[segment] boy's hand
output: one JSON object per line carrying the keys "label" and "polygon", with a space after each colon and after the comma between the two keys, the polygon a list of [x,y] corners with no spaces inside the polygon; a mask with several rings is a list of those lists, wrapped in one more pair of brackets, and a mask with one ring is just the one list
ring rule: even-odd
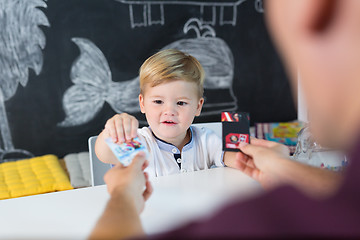
{"label": "boy's hand", "polygon": [[120,144],[130,140],[136,137],[137,137],[137,130],[139,126],[139,124],[138,120],[134,117],[126,113],[121,113],[123,114],[117,114],[115,115],[106,122],[105,126],[105,130],[107,137],[111,137],[114,143],[116,143]]}

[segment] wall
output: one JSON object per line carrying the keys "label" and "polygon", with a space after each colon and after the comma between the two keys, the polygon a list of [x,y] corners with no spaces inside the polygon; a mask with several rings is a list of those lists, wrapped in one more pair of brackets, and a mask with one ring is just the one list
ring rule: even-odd
{"label": "wall", "polygon": [[[221,110],[249,111],[253,122],[284,121],[296,119],[296,113],[287,81],[283,68],[269,38],[264,22],[260,1],[247,0],[229,1],[159,1],[151,5],[155,1],[97,0],[49,0],[19,1],[7,0],[1,7],[0,23],[9,25],[1,34],[6,37],[0,40],[0,50],[8,52],[0,57],[2,64],[0,103],[4,103],[0,108],[2,157],[7,158],[13,153],[24,155],[53,153],[62,156],[69,152],[87,151],[87,138],[100,132],[108,118],[118,112],[129,112],[137,116],[144,125],[145,118],[140,112],[137,104],[138,86],[138,70],[143,61],[158,50],[166,48],[177,48],[188,52],[198,58],[205,68],[207,76],[205,87],[206,102],[203,113],[196,122],[219,121]],[[25,33],[17,38],[16,46],[12,48],[8,47],[18,31],[13,29],[23,29]],[[29,19],[24,18],[21,9],[25,9]]]}

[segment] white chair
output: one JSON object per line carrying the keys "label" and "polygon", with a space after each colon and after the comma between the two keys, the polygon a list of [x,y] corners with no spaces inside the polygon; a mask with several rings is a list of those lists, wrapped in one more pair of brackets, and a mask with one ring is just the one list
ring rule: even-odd
{"label": "white chair", "polygon": [[110,169],[111,169],[111,164],[106,164],[99,160],[95,153],[95,144],[97,137],[98,136],[92,136],[94,137],[90,137],[88,141],[90,157],[90,163],[91,181],[91,185],[93,186],[104,185],[105,183],[103,177],[106,172]]}
{"label": "white chair", "polygon": [[216,134],[217,135],[221,138],[222,136],[222,127],[221,122],[214,122],[210,123],[196,123],[192,125],[198,127],[202,128],[200,127],[205,127],[214,131]]}
{"label": "white chair", "polygon": [[[110,169],[111,169],[111,164],[106,164],[100,161],[97,157],[95,153],[95,144],[97,137],[98,136],[92,136],[94,137],[90,137],[88,141],[90,157],[91,182],[92,186],[104,185],[105,183],[103,177],[106,172]],[[216,122],[214,123],[206,123],[192,124],[195,126],[200,127],[204,127],[208,128],[212,130],[220,137],[221,137],[222,131],[221,124],[220,122]]]}

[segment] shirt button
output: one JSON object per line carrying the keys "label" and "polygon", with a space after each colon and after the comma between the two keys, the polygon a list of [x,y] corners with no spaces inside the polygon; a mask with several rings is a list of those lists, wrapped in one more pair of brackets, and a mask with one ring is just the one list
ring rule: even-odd
{"label": "shirt button", "polygon": [[187,170],[185,169],[181,169],[182,174],[183,173],[187,172]]}
{"label": "shirt button", "polygon": [[172,151],[172,153],[175,153],[173,154],[177,153],[177,149],[175,148],[173,148]]}
{"label": "shirt button", "polygon": [[177,163],[181,163],[181,158],[178,158],[177,161]]}

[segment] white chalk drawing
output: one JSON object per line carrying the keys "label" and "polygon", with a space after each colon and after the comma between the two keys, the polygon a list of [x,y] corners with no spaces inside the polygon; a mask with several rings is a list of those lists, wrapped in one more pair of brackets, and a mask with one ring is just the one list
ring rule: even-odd
{"label": "white chalk drawing", "polygon": [[140,12],[142,17],[142,21],[137,23],[134,19],[134,11],[133,6],[134,5],[130,4],[129,5],[130,23],[132,28],[139,27],[144,27],[158,24],[162,25],[165,23],[164,16],[164,7],[162,4],[157,6],[158,7],[160,12],[158,21],[153,19],[151,9],[155,7],[148,4],[141,6],[142,8],[142,12]]}
{"label": "white chalk drawing", "polygon": [[[113,82],[110,69],[107,61],[101,50],[96,47],[90,40],[82,38],[73,38],[72,41],[80,48],[80,56],[73,62],[71,70],[70,77],[74,85],[65,91],[63,99],[63,105],[66,117],[58,126],[67,127],[75,126],[86,123],[93,119],[99,112],[102,108],[104,103],[107,102],[115,112],[120,113],[124,112],[135,113],[140,111],[138,103],[139,85],[139,77],[130,80],[119,82]],[[196,34],[196,38],[188,38],[176,41],[164,47],[163,49],[178,49],[196,57],[200,62],[204,68],[206,75],[204,87],[205,91],[213,89],[215,90],[224,89],[229,91],[231,100],[227,102],[213,103],[205,102],[202,116],[219,113],[220,111],[237,109],[237,100],[232,89],[232,83],[234,75],[234,64],[232,52],[226,43],[221,39],[216,37],[215,30],[208,25],[203,25],[199,19],[193,18],[186,22],[183,29],[185,34],[193,30]]]}
{"label": "white chalk drawing", "polygon": [[28,81],[29,69],[32,69],[37,76],[41,71],[43,63],[42,49],[44,49],[46,42],[45,36],[39,26],[50,26],[47,17],[39,8],[46,8],[47,6],[43,0],[26,0],[22,1],[16,0],[1,0],[0,3],[0,91],[0,128],[1,134],[0,161],[5,161],[15,156],[29,157],[33,156],[29,151],[14,148],[6,111],[4,102],[11,98],[14,95],[19,84],[25,87]]}
{"label": "white chalk drawing", "polygon": [[[130,24],[131,28],[152,26],[157,24],[164,25],[165,21],[164,5],[185,5],[199,8],[200,20],[203,24],[206,24],[214,26],[216,25],[217,12],[217,8],[219,8],[219,24],[220,26],[229,24],[235,27],[237,18],[237,7],[241,4],[248,0],[238,0],[210,1],[182,0],[183,1],[161,0],[115,0],[129,6]],[[255,9],[259,12],[263,12],[262,4],[262,0],[255,0]],[[211,17],[209,20],[205,19],[204,14],[206,12],[210,12]],[[158,10],[157,15],[158,15],[156,20],[152,19],[154,18],[154,9]],[[228,20],[225,11],[233,13],[232,15]],[[140,19],[136,19],[135,14],[142,17]],[[139,9],[134,9],[136,7]]]}
{"label": "white chalk drawing", "polygon": [[234,74],[234,64],[233,55],[230,49],[224,40],[216,37],[215,29],[208,25],[203,25],[199,19],[195,18],[190,18],[185,24],[183,30],[184,34],[188,34],[191,29],[196,33],[196,38],[189,38],[176,41],[164,47],[163,49],[177,49],[187,53],[197,58],[205,70],[206,76],[203,89],[208,90],[214,89],[218,90],[222,89],[229,90],[229,93],[232,100],[229,102],[225,101],[216,103],[205,102],[202,116],[216,114],[222,111],[232,111],[237,109],[237,100],[233,92],[232,86]]}
{"label": "white chalk drawing", "polygon": [[263,1],[264,0],[255,0],[255,8],[259,13],[263,13],[264,12]]}
{"label": "white chalk drawing", "polygon": [[83,38],[73,38],[72,41],[80,48],[80,55],[72,65],[70,76],[71,81],[75,84],[65,91],[63,99],[63,105],[66,116],[65,120],[58,125],[66,127],[83,124],[93,119],[103,106],[106,101],[115,112],[134,112],[139,111],[138,101],[139,87],[139,82],[138,78],[122,82],[113,82],[111,72],[106,59],[102,52],[90,40]]}

